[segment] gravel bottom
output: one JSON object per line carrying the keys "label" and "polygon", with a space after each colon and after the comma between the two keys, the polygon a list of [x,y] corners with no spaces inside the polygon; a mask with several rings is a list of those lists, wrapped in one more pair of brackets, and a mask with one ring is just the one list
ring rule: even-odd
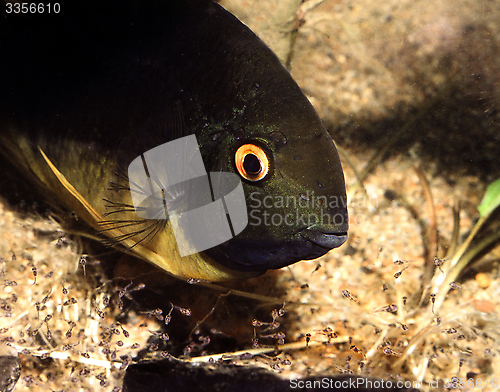
{"label": "gravel bottom", "polygon": [[[500,303],[499,250],[492,249],[460,275],[451,287],[440,287],[447,294],[442,304],[435,304],[428,292],[422,299],[422,289],[432,284],[424,278],[425,266],[437,262],[432,283],[438,285],[453,247],[454,209],[460,207],[459,242],[464,240],[480,216],[476,209],[489,182],[498,177],[500,146],[498,107],[500,102],[499,2],[401,1],[384,2],[327,0],[314,7],[310,0],[278,23],[270,23],[274,1],[239,1],[238,5],[222,2],[259,33],[259,21],[276,34],[269,42],[285,40],[278,50],[283,59],[289,59],[294,77],[314,104],[340,148],[349,196],[350,229],[348,243],[317,260],[302,262],[248,281],[224,284],[232,293],[170,281],[153,269],[157,281],[136,279],[121,260],[111,275],[99,256],[82,257],[81,242],[50,219],[14,212],[15,208],[0,202],[0,338],[3,355],[18,355],[22,366],[21,376],[14,390],[118,391],[128,363],[137,358],[160,358],[172,355],[191,361],[208,361],[211,357],[233,363],[263,367],[286,378],[348,373],[421,383],[421,390],[435,390],[453,377],[474,380],[465,389],[495,390],[494,379],[500,372]],[[378,153],[375,166],[359,188],[356,178]],[[142,300],[134,295],[145,291],[144,284],[150,292]],[[237,350],[253,352],[243,358]],[[295,42],[286,43],[298,29]]]}

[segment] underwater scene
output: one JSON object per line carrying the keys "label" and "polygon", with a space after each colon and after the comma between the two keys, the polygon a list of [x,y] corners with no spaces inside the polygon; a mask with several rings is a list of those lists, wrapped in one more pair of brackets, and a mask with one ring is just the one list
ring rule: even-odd
{"label": "underwater scene", "polygon": [[315,390],[496,391],[500,385],[500,0],[353,2],[349,0],[192,0],[41,2],[28,3],[0,1],[0,391],[311,391]]}

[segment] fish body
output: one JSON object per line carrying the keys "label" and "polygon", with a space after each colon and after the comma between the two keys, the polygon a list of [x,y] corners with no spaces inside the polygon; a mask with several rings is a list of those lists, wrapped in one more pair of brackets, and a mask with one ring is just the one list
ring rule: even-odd
{"label": "fish body", "polygon": [[[345,242],[348,228],[344,177],[335,146],[308,100],[276,57],[248,28],[217,4],[203,0],[176,1],[146,2],[61,2],[60,14],[22,16],[7,14],[0,26],[0,152],[20,170],[36,191],[65,210],[73,211],[104,239],[123,248],[179,277],[216,281],[253,276],[272,268],[280,268],[300,260],[318,257]],[[131,162],[153,148],[189,135],[195,135],[206,171],[233,173],[241,180],[249,222],[240,234],[214,247],[185,257],[180,255],[170,221],[139,218],[131,194],[135,190],[126,171]],[[183,199],[175,193],[169,196],[175,201]]]}

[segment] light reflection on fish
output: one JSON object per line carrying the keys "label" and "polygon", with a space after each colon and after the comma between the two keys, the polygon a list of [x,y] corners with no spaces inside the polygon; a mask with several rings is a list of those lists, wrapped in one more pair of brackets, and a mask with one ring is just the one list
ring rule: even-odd
{"label": "light reflection on fish", "polygon": [[[251,31],[217,4],[207,0],[142,2],[83,2],[79,5],[61,2],[61,14],[23,16],[6,14],[0,25],[0,151],[21,170],[41,194],[53,203],[75,213],[109,243],[119,246],[179,277],[217,281],[252,276],[302,260],[317,258],[346,241],[348,227],[344,177],[335,146],[308,100],[276,57]],[[126,166],[141,154],[161,144],[192,134],[196,135],[206,171],[236,173],[242,181],[249,215],[249,223],[239,235],[222,244],[191,256],[180,257],[169,221],[137,217],[131,198]]]}

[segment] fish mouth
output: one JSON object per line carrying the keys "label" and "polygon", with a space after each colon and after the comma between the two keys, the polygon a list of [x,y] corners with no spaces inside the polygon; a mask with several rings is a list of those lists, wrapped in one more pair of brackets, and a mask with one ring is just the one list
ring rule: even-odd
{"label": "fish mouth", "polygon": [[328,230],[320,227],[316,225],[313,225],[301,231],[300,235],[310,241],[316,244],[329,249],[333,249],[338,247],[345,243],[348,237],[347,232],[347,228],[344,229],[343,227],[335,230]]}
{"label": "fish mouth", "polygon": [[217,262],[233,270],[262,273],[269,269],[278,269],[302,260],[310,260],[318,258],[324,255],[329,251],[342,245],[348,238],[347,234],[348,224],[339,225],[334,228],[315,224],[299,231],[290,239],[284,239],[280,241],[254,240],[236,237],[220,245],[206,250],[206,254]]}

